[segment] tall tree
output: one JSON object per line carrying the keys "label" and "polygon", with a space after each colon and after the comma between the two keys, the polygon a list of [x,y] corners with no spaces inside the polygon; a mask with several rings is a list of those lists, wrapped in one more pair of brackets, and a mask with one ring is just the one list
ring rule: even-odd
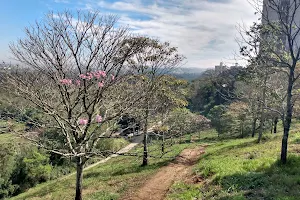
{"label": "tall tree", "polygon": [[178,53],[177,48],[171,46],[169,42],[160,43],[156,40],[152,39],[146,39],[146,48],[132,56],[129,63],[131,68],[135,69],[136,74],[142,74],[143,85],[144,89],[147,93],[139,107],[142,112],[143,130],[144,138],[143,143],[144,147],[143,156],[143,161],[142,166],[148,165],[148,141],[149,117],[151,116],[151,112],[156,111],[158,108],[155,100],[161,88],[161,82],[165,79],[165,75],[171,72],[182,64],[182,61],[186,58]]}
{"label": "tall tree", "polygon": [[[82,190],[83,168],[88,159],[94,156],[106,156],[115,152],[99,151],[94,147],[104,138],[110,138],[112,133],[111,124],[115,123],[115,119],[131,108],[138,102],[149,94],[148,88],[141,89],[143,84],[133,72],[130,62],[135,54],[147,56],[146,52],[149,48],[149,39],[142,37],[134,37],[126,28],[116,27],[117,19],[113,16],[102,16],[97,12],[79,12],[75,15],[69,12],[48,14],[43,21],[25,29],[26,37],[10,45],[10,49],[16,60],[25,65],[7,71],[6,76],[2,80],[7,89],[16,95],[29,101],[31,105],[43,112],[45,116],[44,125],[48,127],[55,127],[63,136],[65,146],[56,149],[48,140],[45,144],[42,135],[28,134],[21,135],[37,145],[54,153],[69,157],[75,157],[77,166],[76,191],[75,200],[82,200]],[[166,60],[171,57],[167,54],[163,54]],[[157,41],[155,45],[162,45]],[[158,51],[156,56],[161,56]]]}

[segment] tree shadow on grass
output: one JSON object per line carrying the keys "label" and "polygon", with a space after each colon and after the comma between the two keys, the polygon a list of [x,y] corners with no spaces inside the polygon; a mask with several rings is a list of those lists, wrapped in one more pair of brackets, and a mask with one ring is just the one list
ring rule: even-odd
{"label": "tree shadow on grass", "polygon": [[300,184],[300,172],[299,168],[300,164],[300,157],[294,155],[290,155],[288,159],[288,163],[284,165],[280,163],[280,161],[275,162],[271,167],[267,168],[261,168],[254,172],[242,173],[235,174],[228,176],[226,176],[218,180],[214,180],[221,186],[224,193],[223,197],[217,198],[220,200],[249,199],[253,200],[260,199],[266,200],[281,199],[296,199],[300,199],[300,192],[299,188]]}
{"label": "tree shadow on grass", "polygon": [[199,138],[193,140],[193,142],[200,143],[200,144],[209,143],[216,143],[221,141],[223,139],[221,139],[217,137],[206,137],[202,138],[199,139]]}
{"label": "tree shadow on grass", "polygon": [[148,170],[154,170],[166,165],[171,162],[169,161],[171,160],[166,160],[168,161],[164,161],[148,165],[149,166],[141,166],[137,164],[132,165],[128,165],[128,167],[121,167],[118,169],[111,170],[111,174],[106,171],[92,172],[94,171],[88,172],[84,175],[85,180],[86,179],[96,177],[101,177],[105,179],[109,178],[116,176],[121,176],[126,174],[127,175],[135,173],[139,173]]}
{"label": "tree shadow on grass", "polygon": [[[24,199],[37,198],[42,198],[50,194],[51,193],[56,193],[54,192],[60,193],[59,190],[64,190],[64,193],[66,188],[71,188],[72,186],[72,192],[75,191],[75,185],[73,182],[76,180],[62,180],[58,179],[56,180],[55,180],[38,185],[38,188],[34,188],[34,190],[29,192],[24,193],[22,194],[21,192],[20,196],[16,196],[16,199]],[[51,199],[59,199],[54,197]],[[71,194],[72,196],[74,195],[72,194]],[[48,197],[47,199],[49,199]],[[74,193],[75,195],[75,192]]]}
{"label": "tree shadow on grass", "polygon": [[[201,158],[206,158],[212,155],[219,155],[225,152],[227,152],[231,150],[245,148],[245,147],[249,147],[257,145],[257,144],[256,140],[252,140],[250,141],[244,142],[240,144],[234,144],[227,146],[216,149],[218,150],[211,151],[213,152],[203,154]],[[217,146],[218,144],[214,145]],[[224,144],[219,144],[221,145],[222,145]]]}

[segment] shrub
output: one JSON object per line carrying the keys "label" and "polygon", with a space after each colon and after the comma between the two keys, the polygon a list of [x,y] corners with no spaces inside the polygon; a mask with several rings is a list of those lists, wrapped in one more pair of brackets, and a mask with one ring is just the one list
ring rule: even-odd
{"label": "shrub", "polygon": [[251,131],[252,122],[249,116],[247,104],[243,102],[237,101],[238,102],[234,102],[227,106],[221,105],[216,106],[209,111],[208,117],[211,121],[212,126],[215,128],[218,133],[219,137],[222,133],[222,135],[226,134],[226,136],[236,136],[243,137],[249,134]]}
{"label": "shrub", "polygon": [[51,174],[52,167],[49,163],[49,155],[43,154],[42,152],[38,152],[37,149],[33,149],[27,156],[23,158],[24,170],[25,170],[27,182],[32,185],[32,186],[37,184],[38,183],[47,181],[50,177],[50,172]]}
{"label": "shrub", "polygon": [[15,169],[16,164],[15,155],[15,146],[11,144],[2,144],[0,147],[0,195],[0,199],[7,197],[8,197],[15,192],[16,186],[12,184],[12,182],[11,177]]}
{"label": "shrub", "polygon": [[16,194],[20,193],[29,188],[39,183],[44,182],[50,179],[50,175],[52,170],[52,166],[49,163],[49,155],[44,152],[39,150],[35,147],[30,145],[25,145],[27,146],[20,147],[19,151],[16,155],[16,164],[15,169],[11,178],[13,183],[19,185],[18,189],[16,192]]}
{"label": "shrub", "polygon": [[195,114],[189,111],[188,109],[184,108],[178,108],[171,112],[166,121],[166,124],[169,128],[171,134],[174,135],[179,135],[190,134],[204,129],[208,127],[209,127],[210,121],[206,118],[200,115]]}

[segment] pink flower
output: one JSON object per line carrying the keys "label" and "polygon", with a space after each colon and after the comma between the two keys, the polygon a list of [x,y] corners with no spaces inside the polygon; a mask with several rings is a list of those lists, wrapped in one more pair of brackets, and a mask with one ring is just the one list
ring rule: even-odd
{"label": "pink flower", "polygon": [[79,86],[80,86],[80,82],[82,82],[80,80],[76,80],[76,85]]}
{"label": "pink flower", "polygon": [[85,125],[89,122],[88,121],[87,119],[79,119],[79,123],[78,121],[79,125]]}
{"label": "pink flower", "polygon": [[88,77],[84,74],[80,74],[79,77],[83,79],[86,79]]}
{"label": "pink flower", "polygon": [[93,78],[93,74],[91,73],[87,73],[87,79],[91,80]]}
{"label": "pink flower", "polygon": [[96,121],[97,123],[101,123],[102,121],[102,116],[98,115],[96,115]]}
{"label": "pink flower", "polygon": [[98,80],[101,76],[101,74],[99,72],[93,72],[94,78],[95,76]]}
{"label": "pink flower", "polygon": [[100,87],[100,88],[104,86],[103,80],[102,82],[98,82],[98,87]]}
{"label": "pink flower", "polygon": [[99,71],[99,73],[103,78],[106,77],[106,72],[104,71]]}
{"label": "pink flower", "polygon": [[114,81],[115,77],[114,75],[111,75],[111,80]]}
{"label": "pink flower", "polygon": [[60,82],[61,84],[66,85],[71,85],[72,84],[72,80],[70,79],[61,79]]}

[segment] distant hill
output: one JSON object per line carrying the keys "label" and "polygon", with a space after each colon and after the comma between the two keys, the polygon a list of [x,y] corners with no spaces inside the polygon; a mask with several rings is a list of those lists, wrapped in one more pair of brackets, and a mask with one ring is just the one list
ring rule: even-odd
{"label": "distant hill", "polygon": [[175,72],[169,73],[172,75],[178,78],[184,79],[190,81],[194,80],[200,77],[202,73],[206,71],[208,69],[202,68],[179,68],[174,71]]}
{"label": "distant hill", "polygon": [[[175,76],[177,78],[183,79],[189,81],[195,80],[196,79],[200,77],[207,69],[205,68],[193,68],[181,67],[183,68],[178,68],[168,74]],[[11,66],[11,64],[4,63],[0,63],[0,71],[4,69],[9,69]]]}

